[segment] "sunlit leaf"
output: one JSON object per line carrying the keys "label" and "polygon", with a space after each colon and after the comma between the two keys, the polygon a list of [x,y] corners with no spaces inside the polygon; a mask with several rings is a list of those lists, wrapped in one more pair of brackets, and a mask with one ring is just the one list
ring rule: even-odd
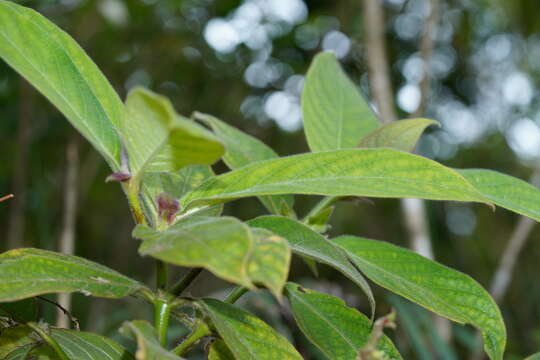
{"label": "sunlit leaf", "polygon": [[181,360],[182,358],[168,351],[161,346],[157,338],[157,334],[154,328],[147,321],[139,320],[132,321],[128,321],[123,324],[120,331],[125,336],[133,338],[137,341],[137,351],[135,355],[137,360],[161,360],[165,359],[176,360]]}
{"label": "sunlit leaf", "polygon": [[[303,288],[293,283],[288,283],[286,287],[286,294],[291,304],[292,311],[296,321],[302,331],[312,343],[318,347],[329,359],[342,360],[356,360],[359,351],[369,340],[372,329],[372,323],[366,316],[355,309],[349,307],[339,298]],[[403,359],[390,340],[385,335],[379,342],[378,350],[382,351],[386,359]]]}
{"label": "sunlit leaf", "polygon": [[378,127],[379,121],[364,98],[353,83],[342,70],[334,54],[330,52],[324,52],[315,57],[307,73],[301,101],[303,114],[304,128],[309,146],[312,151],[319,151],[332,150],[356,147],[363,137]]}
{"label": "sunlit leaf", "polygon": [[103,156],[113,170],[120,170],[120,141],[115,128],[119,124],[123,110],[123,106],[117,94],[98,68],[75,41],[67,34],[35,11],[18,5],[11,1],[0,0],[0,56],[44,95],[61,111],[77,130],[81,132]]}
{"label": "sunlit leaf", "polygon": [[540,222],[540,190],[536,187],[521,180],[495,171],[478,169],[470,169],[468,170],[458,170],[481,194],[495,204],[515,212],[529,217]]}
{"label": "sunlit leaf", "polygon": [[[265,144],[259,140],[233,127],[210,115],[200,113],[196,113],[196,117],[211,127],[216,136],[225,144],[226,150],[223,160],[232,171],[254,162],[276,158],[278,154]],[[278,195],[274,196],[266,196],[260,197],[260,200],[271,213],[284,215],[281,210],[282,202],[286,203],[288,207],[292,209],[294,201],[294,197],[287,195]]]}
{"label": "sunlit leaf", "polygon": [[80,292],[86,295],[109,298],[118,298],[125,297],[145,288],[142,284],[106,267],[79,257],[42,250],[29,248],[13,250],[0,254],[0,273],[2,277],[0,284],[0,302],[13,301],[48,293],[73,292]]}
{"label": "sunlit leaf", "polygon": [[302,358],[290,343],[273,329],[264,322],[248,312],[226,303],[213,299],[203,299],[200,303],[211,320],[220,335],[236,358],[244,360],[288,360],[290,359],[301,360]]}
{"label": "sunlit leaf", "polygon": [[343,236],[332,240],[345,249],[353,262],[372,281],[440,315],[460,323],[472,324],[482,331],[485,350],[492,360],[502,360],[506,341],[506,332],[504,323],[498,307],[488,293],[471,277],[421,256],[409,250],[395,246],[385,242],[365,239],[352,236]]}
{"label": "sunlit leaf", "polygon": [[274,234],[266,229],[254,228],[252,231],[254,246],[249,258],[248,267],[248,275],[252,283],[261,284],[267,287],[277,298],[281,298],[282,290],[288,277],[291,254],[291,250],[287,241],[283,238]]}
{"label": "sunlit leaf", "polygon": [[420,137],[426,128],[431,125],[438,124],[436,121],[423,118],[419,118],[415,119],[406,119],[384,125],[362,138],[358,146],[365,148],[390,147],[395,149],[409,152],[413,151]]}
{"label": "sunlit leaf", "polygon": [[288,218],[276,216],[264,216],[249,221],[248,224],[253,227],[257,227],[267,229],[273,233],[287,239],[294,253],[328,265],[341,272],[361,288],[367,296],[373,313],[375,308],[375,301],[369,285],[364,278],[355,267],[351,264],[342,250],[324,237],[298,221]]}
{"label": "sunlit leaf", "polygon": [[120,128],[129,159],[130,172],[134,178],[141,178],[144,172],[174,172],[187,165],[194,164],[211,164],[217,161],[224,153],[224,147],[211,133],[192,121],[178,115],[167,98],[142,88],[136,88],[130,92],[126,101],[126,113],[121,124]]}
{"label": "sunlit leaf", "polygon": [[140,255],[148,255],[166,262],[182,266],[193,267],[204,267],[216,275],[226,280],[246,286],[253,287],[247,272],[247,264],[252,246],[251,231],[249,227],[238,220],[230,217],[204,217],[200,216],[180,221],[166,230],[160,231],[141,225],[137,226],[133,233],[133,237],[144,240],[139,249]]}
{"label": "sunlit leaf", "polygon": [[400,198],[400,197],[445,200],[489,202],[457,172],[429,159],[392,149],[382,148],[380,149],[350,149],[298,155],[258,162],[208,180],[199,187],[186,195],[181,202],[184,207],[194,207],[202,205],[216,204],[239,198],[254,196],[291,193],[336,196],[362,196]]}
{"label": "sunlit leaf", "polygon": [[236,360],[236,359],[227,346],[224,341],[218,339],[218,340],[214,341],[210,346],[208,354],[208,360]]}

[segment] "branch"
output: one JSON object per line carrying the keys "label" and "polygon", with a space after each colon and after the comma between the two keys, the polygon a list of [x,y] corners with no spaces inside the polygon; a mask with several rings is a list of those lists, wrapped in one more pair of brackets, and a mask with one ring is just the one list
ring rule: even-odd
{"label": "branch", "polygon": [[373,326],[373,328],[369,338],[366,344],[360,351],[358,355],[357,360],[371,360],[382,359],[380,352],[377,350],[377,346],[384,334],[384,329],[389,328],[396,329],[395,319],[396,315],[394,308],[389,314],[388,314],[383,317],[378,319]]}
{"label": "branch", "polygon": [[13,194],[10,194],[0,197],[0,202],[2,202],[9,199],[14,197],[14,195]]}

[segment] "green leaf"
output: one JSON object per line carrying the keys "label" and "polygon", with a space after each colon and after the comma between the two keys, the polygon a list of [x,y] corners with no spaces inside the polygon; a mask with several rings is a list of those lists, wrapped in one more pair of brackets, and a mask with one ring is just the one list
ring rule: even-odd
{"label": "green leaf", "polygon": [[200,303],[211,320],[220,335],[236,358],[244,360],[276,360],[274,359],[287,360],[292,359],[301,360],[302,358],[290,343],[273,329],[261,320],[248,312],[226,303],[213,299],[203,299]]}
{"label": "green leaf", "polygon": [[[296,321],[302,331],[312,343],[318,347],[329,359],[342,360],[355,360],[360,349],[365,346],[371,335],[372,323],[366,316],[355,309],[346,306],[343,300],[336,297],[303,288],[293,283],[287,283],[286,288],[286,294],[291,304],[292,311]],[[403,359],[390,340],[385,335],[379,342],[378,349],[384,353],[386,359]]]}
{"label": "green leaf", "polygon": [[31,298],[13,302],[0,302],[0,316],[4,316],[8,317],[12,319],[18,323],[24,323],[37,320],[38,312],[36,301],[34,298]]}
{"label": "green leaf", "polygon": [[142,284],[104,266],[76,256],[67,255],[38,249],[27,248],[11,250],[0,255],[0,269],[3,279],[0,283],[0,301],[5,302],[18,300],[42,294],[66,292],[80,292],[86,295],[109,298],[121,298],[145,289]]}
{"label": "green leaf", "polygon": [[540,352],[535,354],[534,354],[526,358],[525,360],[540,360]]}
{"label": "green leaf", "polygon": [[423,118],[419,118],[415,119],[406,119],[384,125],[364,137],[360,142],[358,146],[362,148],[369,148],[388,147],[403,151],[412,152],[425,129],[430,125],[439,124],[437,121]]}
{"label": "green leaf", "polygon": [[[176,172],[158,173],[147,173],[143,176],[143,180],[141,185],[142,191],[143,202],[147,216],[152,222],[152,224],[158,224],[158,209],[156,200],[159,195],[165,193],[170,195],[176,199],[180,199],[183,195],[199,186],[206,180],[215,175],[209,165],[189,165]],[[192,214],[202,216],[219,216],[222,211],[222,205],[200,209]]]}
{"label": "green leaf", "polygon": [[30,343],[23,346],[18,347],[7,355],[3,360],[56,360],[58,359],[57,355],[52,348],[45,344],[39,343]]}
{"label": "green leaf", "polygon": [[457,322],[471,324],[480,329],[484,340],[484,348],[492,360],[502,360],[506,341],[506,329],[499,308],[487,292],[471,277],[421,256],[409,250],[392,245],[388,243],[351,236],[341,236],[333,241],[345,249],[353,262],[366,276],[379,285],[408,299],[440,315]]}
{"label": "green leaf", "polygon": [[268,229],[273,233],[287,239],[294,253],[328,265],[339,271],[351,280],[361,288],[367,296],[370,304],[373,316],[375,308],[375,301],[370,286],[360,273],[350,262],[342,250],[324,237],[298,221],[288,218],[276,216],[264,216],[249,221],[248,224],[253,227]]}
{"label": "green leaf", "polygon": [[75,41],[71,37],[38,13],[13,2],[0,0],[0,57],[24,77],[55,105],[81,134],[99,151],[114,171],[120,170],[120,141],[115,128],[119,124],[124,107],[117,94],[98,68]]}
{"label": "green leaf", "polygon": [[305,132],[310,149],[314,152],[356,147],[362,138],[379,126],[379,121],[364,98],[353,83],[342,70],[333,53],[325,52],[316,56],[307,73],[301,100]]}
{"label": "green leaf", "polygon": [[120,331],[123,335],[136,339],[138,349],[136,353],[136,360],[161,360],[165,359],[176,360],[181,360],[182,358],[168,351],[161,346],[157,338],[157,334],[154,328],[147,321],[139,320],[132,321],[128,321],[123,324]]}
{"label": "green leaf", "polygon": [[197,124],[176,114],[172,105],[167,98],[142,88],[136,88],[129,93],[126,102],[126,114],[120,127],[129,159],[129,167],[133,178],[140,178],[144,172],[174,172],[187,165],[196,164],[211,164],[217,161],[224,153],[224,147],[215,136]]}
{"label": "green leaf", "polygon": [[4,329],[2,329],[0,335],[0,359],[4,359],[6,356],[19,347],[29,344],[35,343],[37,340],[37,338],[33,337],[33,330],[28,327],[24,325],[17,325]]}
{"label": "green leaf", "polygon": [[208,360],[234,360],[236,359],[224,341],[218,339],[213,342],[210,346],[208,356]]}
{"label": "green leaf", "polygon": [[482,195],[457,172],[429,159],[392,149],[350,149],[298,155],[259,162],[255,163],[208,180],[199,187],[185,195],[181,202],[183,206],[189,208],[226,202],[233,199],[254,196],[291,193],[336,196],[362,196],[396,198],[421,198],[435,200],[446,200],[488,202]]}
{"label": "green leaf", "polygon": [[85,360],[100,360],[104,359],[111,360],[131,360],[135,358],[120,345],[112,340],[97,334],[86,332],[63,329],[50,329],[50,336],[57,342],[60,347],[70,359]]}
{"label": "green leaf", "polygon": [[540,222],[540,190],[536,187],[524,181],[508,175],[489,170],[475,169],[458,170],[483,196],[497,205],[515,212],[529,217]]}
{"label": "green leaf", "polygon": [[283,238],[274,234],[266,229],[254,228],[252,232],[254,243],[254,247],[249,257],[248,270],[248,276],[253,283],[265,285],[276,298],[280,299],[282,291],[288,276],[291,256],[291,250],[287,241]]}
{"label": "green leaf", "polygon": [[144,240],[139,249],[140,255],[149,255],[160,260],[177,265],[191,267],[202,267],[207,269],[223,279],[249,287],[253,287],[247,272],[247,264],[252,246],[251,231],[249,227],[233,217],[221,217],[217,218],[200,216],[202,217],[192,217],[179,222],[164,231],[158,231],[142,225],[137,226],[133,233],[133,237]]}
{"label": "green leaf", "polygon": [[[196,112],[195,117],[211,127],[216,136],[225,144],[226,150],[223,160],[232,171],[254,162],[276,158],[278,154],[265,144],[259,140],[233,127],[210,115],[200,113]],[[278,195],[274,196],[264,196],[259,198],[264,205],[271,213],[284,215],[281,210],[283,201],[292,210],[295,199],[291,196],[285,195]]]}
{"label": "green leaf", "polygon": [[324,233],[328,230],[330,226],[328,223],[334,211],[335,207],[334,206],[330,206],[323,209],[312,216],[306,218],[305,222],[310,228],[319,233]]}

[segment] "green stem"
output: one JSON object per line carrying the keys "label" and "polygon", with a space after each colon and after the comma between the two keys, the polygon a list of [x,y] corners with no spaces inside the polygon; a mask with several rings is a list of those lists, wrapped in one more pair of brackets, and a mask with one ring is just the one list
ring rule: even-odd
{"label": "green stem", "polygon": [[187,338],[184,339],[177,347],[172,350],[172,352],[179,356],[186,352],[193,345],[202,338],[211,334],[210,330],[206,324],[202,322],[199,322]]}
{"label": "green stem", "polygon": [[132,181],[132,178],[129,182],[123,184],[124,190],[126,194],[136,223],[139,224],[147,225],[147,222],[143,212],[139,197],[139,187],[137,183]]}
{"label": "green stem", "polygon": [[156,260],[156,288],[159,289],[166,291],[167,290],[168,280],[168,266],[164,262],[160,260]]}
{"label": "green stem", "polygon": [[239,287],[234,288],[224,300],[224,302],[232,304],[236,302],[239,298],[249,291],[247,288],[241,286],[237,286]]}
{"label": "green stem", "polygon": [[161,300],[156,300],[154,304],[154,311],[155,327],[157,331],[158,335],[158,339],[161,345],[165,347],[167,340],[167,332],[169,323],[170,313],[171,308],[169,303]]}
{"label": "green stem", "polygon": [[70,360],[66,353],[64,352],[56,341],[56,340],[51,337],[48,333],[37,324],[33,322],[30,322],[26,324],[41,336],[40,337],[54,350],[61,360]]}
{"label": "green stem", "polygon": [[313,207],[311,211],[306,215],[302,221],[303,223],[307,222],[310,218],[315,217],[321,212],[327,208],[331,206],[341,198],[339,197],[325,197],[314,207]]}
{"label": "green stem", "polygon": [[200,268],[192,268],[187,274],[174,285],[173,286],[170,292],[171,293],[176,296],[180,296],[182,293],[194,280],[202,271],[204,269]]}

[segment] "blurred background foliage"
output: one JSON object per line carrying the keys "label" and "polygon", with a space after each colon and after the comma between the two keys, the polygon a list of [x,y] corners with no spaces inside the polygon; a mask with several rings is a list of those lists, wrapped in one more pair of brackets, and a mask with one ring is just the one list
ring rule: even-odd
{"label": "blurred background foliage", "polygon": [[[142,85],[170,97],[179,112],[187,116],[195,110],[211,113],[263,140],[283,155],[308,151],[302,131],[299,101],[304,75],[314,54],[322,50],[334,51],[351,77],[369,98],[365,60],[361,2],[346,0],[30,0],[17,2],[35,8],[73,36],[104,72],[123,99],[134,85]],[[528,180],[540,159],[540,21],[540,3],[536,0],[440,0],[440,21],[431,62],[432,82],[426,115],[443,123],[441,129],[430,129],[417,148],[419,153],[454,167],[487,167]],[[21,245],[57,250],[63,220],[67,143],[77,143],[79,148],[78,195],[75,253],[107,265],[141,280],[152,280],[153,262],[136,256],[137,242],[129,237],[133,224],[119,186],[103,182],[108,173],[106,165],[51,105],[4,63],[0,63],[0,194],[14,193],[16,198],[0,204],[1,250]],[[498,208],[495,212],[483,205],[428,202],[428,216],[436,260],[469,274],[488,288],[518,216]],[[418,107],[423,69],[418,46],[429,7],[429,0],[385,0],[386,28],[393,83],[400,117],[406,118]],[[540,286],[539,275],[540,229],[535,229],[518,260],[517,270],[501,306],[509,331],[508,359],[519,359],[540,349]],[[391,334],[407,359],[462,359],[469,352],[475,335],[471,328],[454,326],[450,346],[437,336],[431,316],[421,309],[378,288],[379,314],[386,313],[391,305],[399,311],[398,329]],[[349,233],[379,239],[407,247],[408,241],[397,200],[361,200],[341,203],[332,217],[330,235]],[[83,328],[118,338],[116,328],[126,317],[148,318],[148,310],[127,299],[120,308],[114,301],[94,301],[75,294],[74,315],[80,319]],[[314,281],[303,263],[294,261],[292,278],[316,289],[342,296],[351,305],[366,311],[368,303],[359,290],[332,270],[321,267],[318,281]],[[261,292],[258,296],[248,296],[241,302],[289,336],[309,359],[323,359],[293,327],[290,314]],[[256,200],[248,199],[227,204],[226,212],[245,220],[265,212]],[[220,295],[230,286],[205,273],[192,293]],[[295,210],[302,216],[316,199],[300,196]],[[44,304],[42,311],[46,319],[54,321],[54,310]],[[216,164],[216,172],[226,171],[224,164]],[[182,334],[180,326],[171,336]]]}

